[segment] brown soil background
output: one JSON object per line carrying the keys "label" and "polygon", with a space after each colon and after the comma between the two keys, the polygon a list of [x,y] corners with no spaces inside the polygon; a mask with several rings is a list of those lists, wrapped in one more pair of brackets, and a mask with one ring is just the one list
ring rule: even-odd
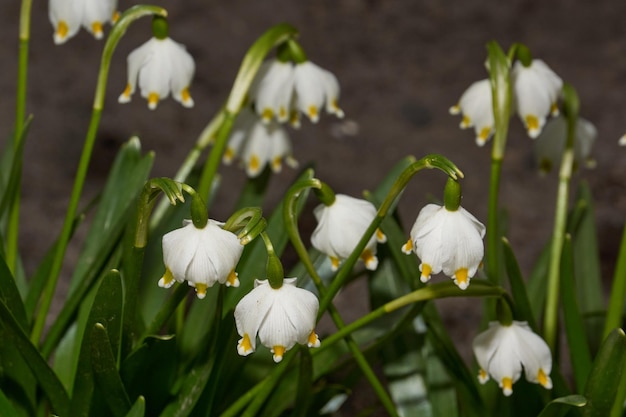
{"label": "brown soil background", "polygon": [[[295,156],[302,164],[316,160],[316,175],[340,192],[358,195],[365,189],[373,189],[393,165],[406,155],[444,154],[465,171],[463,206],[486,222],[490,147],[476,148],[473,132],[458,129],[459,118],[448,115],[448,109],[472,82],[485,77],[486,42],[496,39],[504,48],[521,41],[577,89],[582,103],[581,115],[594,123],[599,134],[594,154],[598,167],[576,175],[590,183],[596,202],[597,226],[605,281],[609,283],[626,211],[626,148],[617,147],[617,139],[626,132],[624,106],[626,102],[626,39],[624,25],[625,1],[514,0],[505,2],[448,0],[405,1],[241,1],[168,0],[157,3],[169,9],[171,38],[186,45],[196,59],[196,74],[191,90],[196,106],[189,110],[168,98],[152,113],[137,93],[130,104],[118,105],[117,98],[126,84],[126,55],[150,37],[148,18],[129,29],[112,60],[105,107],[84,195],[92,198],[101,188],[118,148],[133,134],[139,134],[144,149],[157,152],[153,176],[173,176],[200,132],[226,98],[243,55],[251,43],[273,23],[288,22],[300,29],[300,41],[312,61],[336,74],[343,88],[340,103],[347,116],[343,121],[325,115],[317,126],[304,121],[300,131],[291,131]],[[27,111],[35,116],[25,151],[20,247],[27,270],[31,273],[60,230],[90,115],[102,44],[83,31],[63,46],[53,45],[46,0],[33,2]],[[501,204],[510,211],[510,240],[527,274],[552,229],[556,175],[539,177],[532,159],[532,144],[516,117],[512,120],[501,186]],[[17,60],[19,1],[3,1],[0,7],[0,138],[7,138],[13,126]],[[429,196],[439,197],[444,183],[441,174],[427,173],[412,180],[399,205],[408,230],[413,220]],[[461,342],[472,339],[479,319],[473,302],[440,304],[454,337]],[[211,216],[222,220],[230,214],[245,173],[231,166],[221,169],[224,181]],[[296,174],[287,168],[272,181],[268,211]],[[68,254],[69,265],[76,256],[84,231],[82,227]],[[366,295],[348,296],[353,305],[367,305]],[[121,11],[132,5],[120,0]]]}

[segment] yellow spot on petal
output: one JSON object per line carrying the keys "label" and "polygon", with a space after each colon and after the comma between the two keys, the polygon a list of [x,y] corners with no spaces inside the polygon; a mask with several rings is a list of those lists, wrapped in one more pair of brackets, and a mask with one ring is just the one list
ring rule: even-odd
{"label": "yellow spot on petal", "polygon": [[338,269],[340,262],[340,261],[338,258],[330,256],[331,264],[331,269],[332,271],[336,271]]}
{"label": "yellow spot on petal", "polygon": [[471,120],[467,115],[463,115],[462,122],[461,120],[460,127],[463,129],[467,128],[471,126]]}
{"label": "yellow spot on petal", "polygon": [[508,377],[504,377],[501,382],[501,386],[504,394],[506,396],[510,396],[512,393],[512,383],[513,383],[512,379]]}
{"label": "yellow spot on petal", "polygon": [[229,287],[239,287],[240,283],[238,279],[238,274],[233,270],[232,269],[227,278],[226,285]]}
{"label": "yellow spot on petal", "polygon": [[235,152],[233,148],[229,147],[228,146],[224,153],[223,157],[223,161],[228,164],[229,163],[231,163],[234,157]]}
{"label": "yellow spot on petal", "polygon": [[102,23],[98,21],[94,21],[91,25],[91,28],[93,33],[96,38],[101,38],[103,34],[103,28]]}
{"label": "yellow spot on petal", "polygon": [[129,98],[131,94],[131,86],[128,82],[122,94],[124,97]]}
{"label": "yellow spot on petal", "polygon": [[61,20],[58,24],[57,27],[56,34],[58,38],[62,40],[66,38],[69,31],[68,25],[65,21]]}
{"label": "yellow spot on petal", "polygon": [[291,112],[289,120],[290,124],[295,128],[299,128],[300,126],[300,117],[298,112],[294,110],[294,111]]}
{"label": "yellow spot on petal", "polygon": [[539,369],[537,377],[539,384],[546,388],[550,389],[552,385],[550,380],[548,376],[546,375],[542,369]]}
{"label": "yellow spot on petal", "polygon": [[379,227],[376,231],[376,238],[379,243],[385,243],[387,240],[387,238],[380,228]]}
{"label": "yellow spot on petal", "polygon": [[259,172],[258,171],[260,167],[260,161],[258,156],[256,155],[252,155],[249,161],[249,170],[253,173]]}
{"label": "yellow spot on petal", "polygon": [[264,122],[267,122],[271,120],[273,116],[273,110],[270,108],[266,108],[262,111],[261,116]]}
{"label": "yellow spot on petal", "polygon": [[158,93],[152,92],[148,94],[148,107],[153,110],[155,109],[157,105],[159,100],[159,96]]}
{"label": "yellow spot on petal", "polygon": [[377,257],[373,254],[371,250],[367,249],[366,248],[361,255],[361,259],[364,261],[366,268],[370,270],[374,270],[376,269],[378,265],[378,261]]}
{"label": "yellow spot on petal", "polygon": [[478,138],[484,142],[488,139],[491,133],[491,127],[486,127],[482,128],[478,136]]}
{"label": "yellow spot on petal", "polygon": [[486,383],[489,379],[489,376],[485,370],[481,369],[479,369],[479,373],[478,378],[480,383],[482,384]]}
{"label": "yellow spot on petal", "polygon": [[552,103],[551,108],[551,115],[554,116],[558,116],[559,114],[559,110],[558,105],[555,101],[555,103]]}
{"label": "yellow spot on petal", "polygon": [[526,115],[525,120],[526,126],[529,133],[537,132],[539,128],[539,121],[537,117],[533,115]]}
{"label": "yellow spot on petal", "polygon": [[280,156],[279,156],[275,158],[274,158],[271,163],[272,170],[275,172],[280,172],[282,169],[282,160]]}
{"label": "yellow spot on petal", "polygon": [[455,272],[455,283],[459,288],[463,290],[467,288],[469,284],[468,273],[468,269],[466,268],[461,268],[456,271]]}
{"label": "yellow spot on petal", "polygon": [[308,337],[307,344],[310,347],[319,347],[320,345],[320,341],[315,331],[312,331]]}
{"label": "yellow spot on petal", "polygon": [[413,243],[411,239],[409,239],[402,247],[401,249],[403,253],[408,254],[406,255],[410,254],[413,249]]}
{"label": "yellow spot on petal", "polygon": [[249,335],[246,332],[243,336],[242,340],[239,342],[238,349],[242,355],[246,355],[252,351],[253,350]]}
{"label": "yellow spot on petal", "polygon": [[317,120],[319,117],[319,112],[317,106],[313,105],[312,105],[308,107],[307,112],[308,117],[313,121],[317,121]]}
{"label": "yellow spot on petal", "polygon": [[453,115],[456,115],[460,113],[460,107],[458,104],[449,108],[449,113]]}
{"label": "yellow spot on petal", "polygon": [[432,267],[428,264],[422,263],[420,267],[421,273],[421,275],[420,280],[425,283],[429,280],[430,280],[430,276],[432,272]]}
{"label": "yellow spot on petal", "polygon": [[284,120],[287,119],[288,116],[287,111],[285,108],[286,107],[281,106],[279,109],[278,117],[280,120]]}
{"label": "yellow spot on petal", "polygon": [[285,346],[275,345],[272,350],[273,352],[273,357],[274,361],[278,363],[279,362],[281,361],[283,357],[285,352]]}
{"label": "yellow spot on petal", "polygon": [[207,287],[209,287],[205,284],[198,283],[195,285],[197,297],[200,299],[204,299],[206,295]]}
{"label": "yellow spot on petal", "polygon": [[115,23],[119,20],[120,14],[120,12],[118,11],[114,11],[111,19],[113,23]]}
{"label": "yellow spot on petal", "polygon": [[182,102],[186,104],[190,102],[191,98],[188,88],[189,87],[185,87],[181,92],[181,96]]}
{"label": "yellow spot on petal", "polygon": [[175,279],[170,269],[166,267],[165,273],[158,283],[159,287],[166,288],[168,288],[172,286],[175,280]]}

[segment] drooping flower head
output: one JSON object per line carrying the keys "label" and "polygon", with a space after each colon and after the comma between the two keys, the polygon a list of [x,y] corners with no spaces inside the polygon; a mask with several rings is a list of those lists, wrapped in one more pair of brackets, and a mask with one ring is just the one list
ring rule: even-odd
{"label": "drooping flower head", "polygon": [[473,343],[473,350],[480,368],[478,378],[481,383],[487,382],[490,376],[497,381],[504,394],[509,397],[512,393],[512,385],[520,378],[523,368],[527,382],[538,383],[547,389],[552,389],[552,382],[550,378],[552,363],[551,352],[545,341],[531,330],[526,322],[514,321],[508,326],[495,321],[490,323],[488,329],[476,337]]}
{"label": "drooping flower head", "polygon": [[[377,211],[374,205],[368,201],[341,194],[337,194],[332,204],[328,205],[322,204],[315,208],[314,213],[318,223],[311,237],[311,243],[316,249],[330,257],[332,271],[337,270],[342,260],[347,259],[354,250],[364,233],[376,216]],[[382,243],[386,241],[386,236],[378,229],[368,242],[361,256],[367,269],[374,270],[378,267],[378,260],[376,256],[378,242]]]}
{"label": "drooping flower head", "polygon": [[55,30],[53,37],[55,44],[62,44],[75,35],[82,25],[88,31],[97,39],[103,38],[103,26],[107,23],[113,23],[118,19],[117,4],[117,0],[49,0],[49,18]]}
{"label": "drooping flower head", "polygon": [[239,282],[235,268],[243,251],[243,246],[235,234],[221,228],[222,224],[210,219],[204,228],[198,228],[190,221],[186,221],[183,227],[170,232],[163,236],[162,243],[164,262],[166,269],[164,276],[160,279],[158,285],[165,288],[169,288],[175,280],[179,282],[187,281],[190,286],[195,287],[198,298],[204,298],[208,287],[212,287],[216,282],[230,286],[239,287]]}
{"label": "drooping flower head", "polygon": [[[541,171],[544,173],[550,172],[553,168],[559,166],[562,158],[567,138],[567,121],[563,116],[559,115],[548,122],[534,144],[534,150],[535,158]],[[574,137],[574,169],[583,164],[588,167],[594,167],[594,162],[591,156],[592,147],[597,137],[597,131],[593,124],[587,120],[579,117],[577,121]]]}
{"label": "drooping flower head", "polygon": [[559,114],[558,101],[563,85],[563,80],[541,60],[533,59],[527,67],[517,60],[511,72],[513,88],[513,100],[519,117],[526,128],[529,136],[534,139],[538,137],[546,121],[547,116],[551,114],[555,116]]}
{"label": "drooping flower head", "polygon": [[260,118],[250,110],[244,109],[239,114],[234,124],[223,159],[224,164],[231,164],[235,158],[239,157],[249,177],[255,177],[262,173],[265,166],[269,165],[274,172],[280,172],[284,161],[288,166],[296,168],[298,164],[292,155],[291,143],[286,131],[277,122],[273,120],[266,124],[261,122]]}
{"label": "drooping flower head", "polygon": [[454,115],[458,114],[462,114],[462,119],[460,124],[460,128],[465,129],[474,127],[476,135],[476,144],[482,146],[490,139],[494,132],[494,119],[492,103],[492,93],[489,79],[485,79],[473,83],[462,95],[458,103],[450,108],[449,112]]}
{"label": "drooping flower head", "polygon": [[304,114],[314,123],[318,122],[321,109],[325,108],[327,112],[341,118],[345,115],[338,105],[339,94],[340,90],[338,81],[333,74],[309,61],[293,64],[292,62],[275,59],[263,63],[250,89],[250,98],[254,105],[255,110],[265,123],[275,119],[282,123],[288,121],[296,128],[300,123],[300,113]]}
{"label": "drooping flower head", "polygon": [[[167,24],[164,18],[155,17],[153,21],[162,22],[158,26],[153,23],[153,29],[156,25],[160,30],[155,30],[155,36],[129,54],[128,59],[128,81],[125,89],[118,99],[120,103],[128,103],[138,84],[141,91],[141,95],[148,100],[148,107],[152,110],[156,109],[159,101],[169,96],[170,91],[176,101],[189,108],[193,107],[194,103],[189,92],[189,87],[195,71],[195,63],[193,57],[188,53],[183,45],[174,41],[167,36]],[[166,29],[160,29],[164,25]]]}
{"label": "drooping flower head", "polygon": [[257,335],[262,344],[272,350],[274,362],[280,362],[285,352],[290,349],[296,344],[306,344],[310,347],[317,347],[321,344],[314,330],[319,304],[317,297],[309,291],[296,287],[296,278],[286,278],[280,288],[272,288],[268,280],[255,280],[255,288],[240,300],[235,309],[234,313],[238,334],[242,337],[238,342],[237,350],[240,355],[245,356],[255,351]]}

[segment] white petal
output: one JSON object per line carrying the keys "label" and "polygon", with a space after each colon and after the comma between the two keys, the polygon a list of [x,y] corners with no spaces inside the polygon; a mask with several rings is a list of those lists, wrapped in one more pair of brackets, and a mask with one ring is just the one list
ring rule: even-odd
{"label": "white petal", "polygon": [[172,65],[172,70],[170,82],[170,86],[174,99],[187,107],[192,107],[194,103],[190,96],[183,97],[183,91],[187,91],[191,83],[195,70],[195,63],[193,58],[187,51],[184,45],[167,38],[167,44],[168,52]]}
{"label": "white petal", "polygon": [[319,118],[319,113],[321,109],[325,104],[325,93],[324,86],[325,80],[323,72],[321,68],[309,61],[297,64],[294,71],[294,87],[296,94],[297,106],[300,112],[307,115],[312,122],[317,122]]}
{"label": "white petal", "polygon": [[[83,3],[78,0],[50,0],[49,5],[49,19],[53,26],[55,32],[53,36],[55,44],[61,44],[65,42],[76,34],[80,28],[83,9]],[[59,30],[59,25],[64,26],[68,30]]]}

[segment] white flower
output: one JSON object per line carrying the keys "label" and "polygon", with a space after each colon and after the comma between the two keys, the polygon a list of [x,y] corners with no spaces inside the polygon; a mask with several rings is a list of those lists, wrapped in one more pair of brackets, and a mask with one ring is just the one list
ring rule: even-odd
{"label": "white flower", "polygon": [[619,140],[618,144],[621,146],[626,146],[626,134],[624,134]]}
{"label": "white flower", "polygon": [[533,383],[538,383],[547,389],[552,389],[552,382],[549,376],[551,371],[552,364],[551,351],[543,339],[532,331],[526,322],[514,321],[509,326],[503,325],[498,322],[491,322],[488,329],[476,337],[473,343],[473,350],[480,368],[479,373],[479,381],[484,384],[491,376],[496,380],[506,396],[510,396],[512,392],[512,386],[521,376],[523,366],[526,380]]}
{"label": "white flower", "polygon": [[[341,261],[349,257],[378,212],[373,204],[365,200],[355,198],[345,195],[337,194],[333,203],[328,206],[322,204],[315,208],[314,213],[318,223],[311,237],[311,243],[316,249],[330,257],[332,271],[337,270]],[[386,236],[378,229],[375,234],[371,237],[361,255],[367,269],[374,270],[378,267],[378,260],[376,256],[377,242],[386,242]]]}
{"label": "white flower", "polygon": [[276,289],[272,288],[268,280],[255,280],[255,288],[239,301],[234,313],[238,333],[243,338],[238,341],[237,351],[240,355],[245,356],[253,352],[256,347],[256,340],[257,334],[261,343],[272,350],[274,362],[280,362],[285,352],[290,349],[297,343],[306,344],[310,347],[317,347],[321,344],[314,330],[319,304],[317,297],[309,291],[296,287],[295,282],[297,278],[286,278],[280,288]]}
{"label": "white flower", "polygon": [[117,4],[117,0],[49,0],[49,18],[55,30],[54,36],[53,36],[55,44],[62,44],[77,33],[81,25],[97,39],[103,38],[103,25],[109,22],[113,23],[118,19]]}
{"label": "white flower", "polygon": [[283,160],[291,167],[297,167],[298,163],[292,156],[292,150],[290,140],[285,129],[273,120],[266,124],[262,123],[259,117],[249,110],[243,110],[236,119],[228,144],[223,157],[223,162],[230,165],[235,157],[239,157],[243,164],[249,177],[255,177],[262,173],[266,165],[269,165],[274,172],[281,172]]}
{"label": "white flower", "polygon": [[547,117],[550,113],[554,116],[559,114],[557,102],[562,90],[563,83],[562,79],[547,66],[542,60],[534,59],[527,68],[521,62],[517,61],[512,70],[511,75],[513,86],[513,95],[518,114],[525,126],[530,137],[534,139],[540,134]]}
{"label": "white flower", "polygon": [[[535,142],[534,151],[540,170],[545,173],[550,172],[553,167],[560,165],[567,138],[567,120],[562,116],[558,116],[547,123],[544,129]],[[576,169],[582,162],[588,167],[594,167],[594,161],[590,157],[593,145],[597,137],[597,131],[593,124],[582,118],[578,118],[576,128],[574,140],[574,165]]]}
{"label": "white flower", "polygon": [[489,79],[485,79],[473,83],[462,95],[457,105],[452,106],[449,110],[450,113],[455,115],[461,113],[463,118],[459,126],[464,129],[474,126],[476,136],[476,144],[482,146],[489,140],[494,131],[494,120],[492,104],[492,93]]}
{"label": "white flower", "polygon": [[122,103],[130,102],[131,96],[135,91],[137,80],[141,91],[141,95],[148,100],[148,107],[152,110],[156,109],[159,100],[166,98],[171,93],[176,100],[186,107],[192,107],[194,103],[189,92],[189,87],[195,71],[195,64],[193,59],[182,44],[177,43],[170,38],[158,39],[153,37],[128,55],[128,83],[123,93],[119,96],[118,101]]}
{"label": "white flower", "polygon": [[442,271],[453,279],[455,284],[464,291],[469,285],[470,279],[474,276],[483,258],[484,250],[482,239],[485,233],[485,227],[472,215],[461,207],[454,211],[449,211],[445,207],[434,204],[428,204],[420,212],[410,233],[411,237],[402,248],[403,253],[410,254],[412,249],[421,261],[420,268],[422,282],[427,282],[431,275]]}
{"label": "white flower", "polygon": [[221,228],[222,224],[210,219],[203,229],[197,229],[192,222],[186,221],[183,227],[170,232],[164,235],[162,241],[163,254],[166,271],[158,283],[159,287],[169,288],[176,281],[180,282],[187,281],[190,286],[195,287],[199,299],[205,298],[207,288],[212,286],[217,282],[238,288],[239,282],[235,268],[242,254],[243,247],[236,235]]}
{"label": "white flower", "polygon": [[299,126],[299,112],[306,114],[313,123],[318,121],[321,108],[325,108],[328,113],[334,114],[341,119],[345,114],[338,106],[340,88],[336,77],[331,73],[308,61],[294,65],[290,62],[282,62],[278,60],[271,60],[263,63],[250,89],[250,97],[254,104],[256,112],[266,124],[274,118],[280,122],[290,121],[294,126]]}

